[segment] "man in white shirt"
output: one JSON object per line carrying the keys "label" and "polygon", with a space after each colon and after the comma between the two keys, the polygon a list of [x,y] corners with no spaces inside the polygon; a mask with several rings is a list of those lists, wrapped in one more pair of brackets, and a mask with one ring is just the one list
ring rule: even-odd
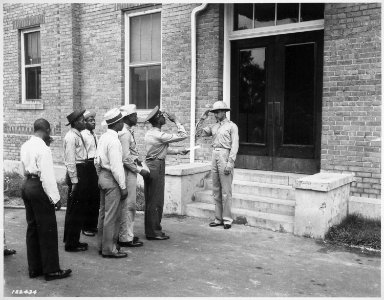
{"label": "man in white shirt", "polygon": [[149,172],[141,166],[141,162],[138,160],[139,155],[132,127],[136,125],[138,121],[136,109],[136,105],[130,104],[120,108],[120,112],[127,114],[123,119],[124,123],[124,128],[118,133],[120,142],[121,142],[123,154],[123,161],[126,179],[126,184],[128,192],[128,197],[122,201],[122,211],[118,244],[123,247],[138,247],[143,246],[143,242],[139,241],[138,237],[134,236],[134,223],[136,211],[136,199],[137,173],[146,178],[149,176]]}
{"label": "man in white shirt", "polygon": [[71,128],[64,137],[64,160],[67,171],[66,181],[69,187],[68,192],[67,208],[66,213],[65,220],[64,235],[65,251],[72,252],[84,251],[88,249],[88,243],[80,243],[80,233],[83,225],[84,217],[84,210],[86,197],[87,193],[88,179],[87,171],[85,162],[88,156],[84,141],[80,133],[85,127],[83,114],[86,110],[76,110],[67,116],[68,122],[67,126],[71,124]]}
{"label": "man in white shirt", "polygon": [[95,165],[97,173],[99,177],[100,197],[100,206],[98,224],[98,243],[99,253],[105,258],[122,258],[127,257],[127,253],[118,251],[117,242],[119,232],[121,211],[121,202],[126,198],[128,193],[126,187],[125,176],[122,158],[122,147],[118,137],[118,131],[122,130],[124,124],[122,119],[125,115],[120,112],[119,109],[115,108],[107,112],[104,116],[105,119],[101,125],[108,125],[107,131],[100,138],[97,149],[97,153],[95,159]]}
{"label": "man in white shirt", "polygon": [[98,184],[98,178],[94,164],[94,158],[96,154],[97,144],[97,138],[94,132],[95,126],[96,125],[95,118],[96,113],[86,110],[83,115],[85,120],[85,129],[80,132],[83,138],[88,155],[86,162],[86,171],[88,178],[88,182],[85,205],[84,212],[84,221],[82,229],[82,233],[87,236],[95,236],[95,233],[97,233],[97,226],[99,209],[100,199],[100,194]]}
{"label": "man in white shirt", "polygon": [[34,124],[34,135],[26,142],[22,145],[20,154],[22,171],[26,178],[22,187],[22,196],[25,206],[27,223],[28,223],[26,240],[27,246],[27,254],[29,274],[30,278],[34,278],[44,274],[46,280],[51,280],[64,278],[69,276],[71,269],[61,270],[59,265],[57,224],[55,213],[55,205],[59,210],[61,205],[59,192],[57,186],[53,166],[52,154],[50,148],[46,145],[51,142],[50,135],[50,125],[48,121],[44,119],[37,119]]}

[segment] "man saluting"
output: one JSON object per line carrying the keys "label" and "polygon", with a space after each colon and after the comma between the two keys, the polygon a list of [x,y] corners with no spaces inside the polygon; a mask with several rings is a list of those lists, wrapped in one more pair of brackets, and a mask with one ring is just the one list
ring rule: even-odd
{"label": "man saluting", "polygon": [[214,124],[201,129],[199,125],[196,131],[196,136],[213,136],[212,168],[212,172],[213,195],[215,202],[215,220],[208,225],[212,227],[224,225],[224,229],[230,229],[233,221],[231,213],[232,197],[232,192],[233,170],[239,146],[239,142],[238,129],[237,125],[230,121],[226,117],[226,112],[230,110],[223,101],[218,101],[213,104],[213,108],[205,112],[201,118],[203,122],[208,116],[209,112],[213,112],[217,122]]}

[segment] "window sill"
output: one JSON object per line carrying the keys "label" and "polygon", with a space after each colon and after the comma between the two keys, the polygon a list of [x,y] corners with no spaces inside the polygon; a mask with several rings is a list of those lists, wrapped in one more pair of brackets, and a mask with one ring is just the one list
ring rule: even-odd
{"label": "window sill", "polygon": [[43,103],[38,103],[34,102],[36,103],[20,103],[16,104],[16,109],[21,110],[43,110],[44,108],[44,107]]}

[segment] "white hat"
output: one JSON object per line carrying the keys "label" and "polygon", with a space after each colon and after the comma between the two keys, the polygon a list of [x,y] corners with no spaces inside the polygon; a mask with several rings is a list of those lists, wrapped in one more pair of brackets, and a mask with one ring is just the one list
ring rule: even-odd
{"label": "white hat", "polygon": [[105,126],[106,125],[110,125],[115,123],[122,119],[122,118],[126,116],[126,113],[124,112],[119,112],[121,111],[117,108],[114,108],[105,113],[104,117],[104,121],[102,121],[101,125]]}
{"label": "white hat", "polygon": [[225,103],[222,101],[217,101],[213,104],[213,108],[209,111],[212,112],[219,110],[230,111],[230,108],[227,107],[226,103]]}
{"label": "white hat", "polygon": [[91,112],[87,110],[86,110],[83,115],[84,117],[84,119],[86,119],[93,116],[94,118],[96,114],[95,112]]}
{"label": "white hat", "polygon": [[125,112],[127,116],[133,114],[133,113],[137,113],[136,109],[136,105],[134,104],[130,104],[120,107],[120,111],[123,112]]}

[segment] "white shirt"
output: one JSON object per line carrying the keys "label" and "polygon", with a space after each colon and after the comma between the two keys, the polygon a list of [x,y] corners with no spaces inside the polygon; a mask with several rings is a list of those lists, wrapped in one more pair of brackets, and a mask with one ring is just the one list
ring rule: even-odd
{"label": "white shirt", "polygon": [[51,150],[40,137],[32,136],[29,140],[22,145],[20,154],[22,170],[24,175],[30,174],[34,174],[39,176],[42,183],[43,190],[54,203],[56,203],[60,200],[60,196],[57,185],[54,172],[52,155]]}
{"label": "white shirt", "polygon": [[78,183],[76,164],[84,163],[87,158],[87,152],[81,135],[79,131],[75,128],[71,128],[66,134],[64,138],[64,162],[70,179],[73,184]]}
{"label": "white shirt", "polygon": [[118,137],[118,133],[112,129],[108,129],[100,138],[97,147],[96,155],[95,160],[95,165],[97,173],[99,174],[101,167],[105,169],[110,170],[121,189],[126,189],[125,178],[125,174],[123,165],[122,154],[122,147]]}
{"label": "white shirt", "polygon": [[87,129],[85,129],[80,132],[83,137],[83,138],[88,155],[88,158],[94,158],[96,155],[97,143],[97,139],[96,135],[92,132],[92,133]]}

